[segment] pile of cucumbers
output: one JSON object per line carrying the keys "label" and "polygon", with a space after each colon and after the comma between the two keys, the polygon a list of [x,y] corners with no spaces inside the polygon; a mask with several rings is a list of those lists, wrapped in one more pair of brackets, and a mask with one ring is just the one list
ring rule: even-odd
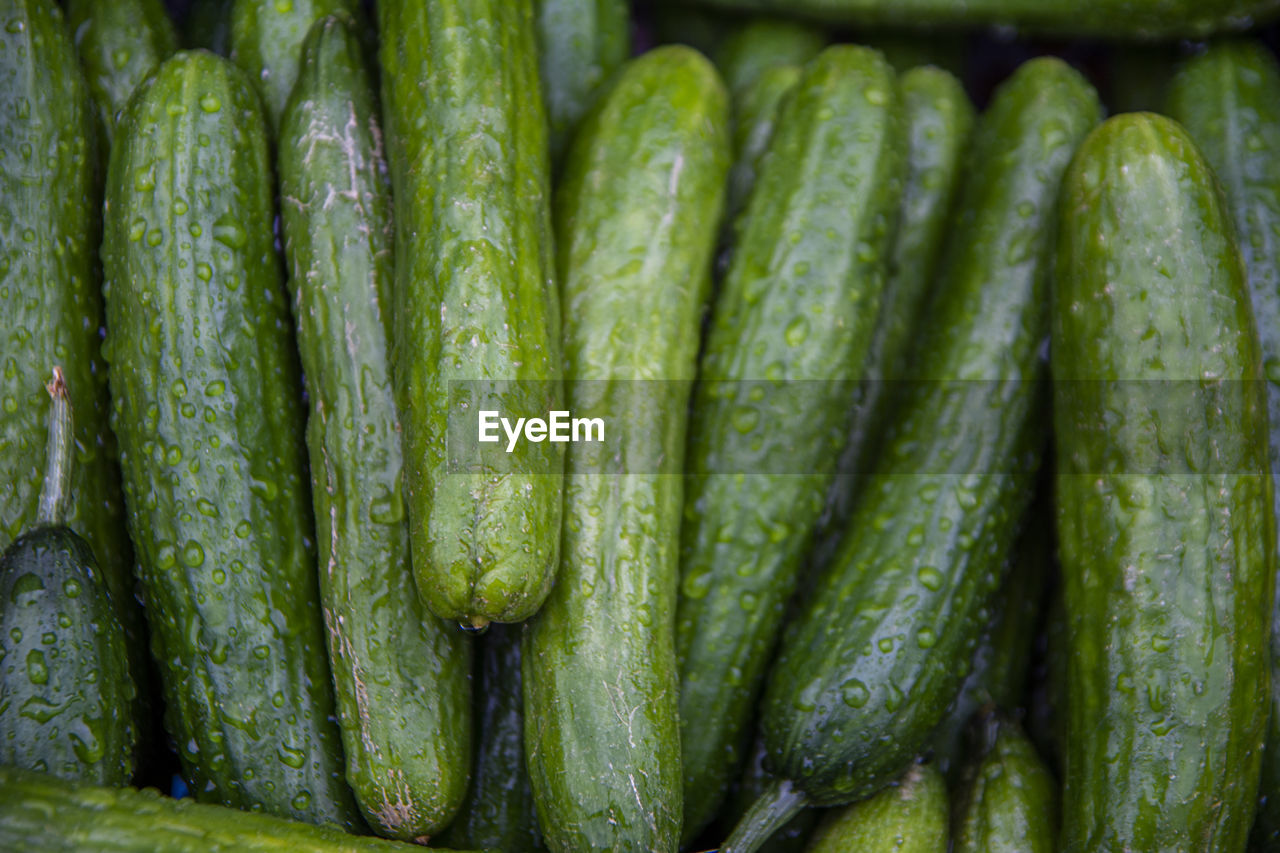
{"label": "pile of cucumbers", "polygon": [[[1280,461],[1280,61],[1250,29],[1280,14],[1280,0],[653,0],[62,0],[0,0],[0,851],[22,851],[584,851],[1280,851],[1280,600],[1276,586]],[[558,441],[530,423],[558,412],[597,420],[601,431]],[[988,50],[1026,56],[988,92],[973,68]],[[488,445],[479,426],[494,413],[525,429]],[[1035,49],[1045,35],[1072,63]]]}

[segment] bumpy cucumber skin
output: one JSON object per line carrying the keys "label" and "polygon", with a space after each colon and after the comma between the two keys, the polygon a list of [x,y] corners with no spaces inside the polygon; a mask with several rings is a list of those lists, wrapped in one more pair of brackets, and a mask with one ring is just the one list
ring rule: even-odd
{"label": "bumpy cucumber skin", "polygon": [[849,853],[853,851],[897,851],[901,853],[945,853],[948,849],[948,800],[945,782],[938,770],[929,765],[912,765],[901,781],[868,799],[829,813],[820,824],[807,851],[811,853]]}
{"label": "bumpy cucumber skin", "polygon": [[[551,231],[546,120],[540,96],[532,0],[443,0],[431,3],[388,0],[379,4],[384,100],[396,210],[395,384],[404,433],[405,471],[414,570],[420,595],[438,616],[482,627],[490,621],[519,622],[536,612],[549,592],[559,560],[564,444],[523,444],[504,457],[505,468],[453,470],[446,454],[451,382],[497,382],[480,407],[528,418],[561,408],[560,313]],[[456,411],[453,418],[476,416]]]}
{"label": "bumpy cucumber skin", "polygon": [[284,239],[310,407],[307,432],[320,569],[320,587],[349,783],[367,821],[379,834],[409,840],[437,833],[457,811],[466,787],[471,727],[469,667],[470,645],[456,628],[434,617],[419,600],[413,584],[403,500],[399,425],[391,384],[390,335],[393,278],[391,200],[376,99],[357,37],[342,19],[327,16],[316,23],[304,44],[297,83],[282,117],[278,153]]}
{"label": "bumpy cucumber skin", "polygon": [[77,853],[88,850],[98,853],[208,853],[215,850],[252,853],[430,853],[430,848],[369,837],[353,836],[330,826],[314,826],[259,813],[252,813],[162,796],[154,789],[107,788],[81,784],[73,785],[46,775],[0,766],[0,848],[13,853]]}
{"label": "bumpy cucumber skin", "polygon": [[[901,110],[894,73],[878,53],[858,46],[829,47],[807,67],[783,111],[764,168],[739,228],[739,245],[715,299],[692,406],[681,545],[681,591],[677,620],[686,841],[709,823],[743,762],[756,698],[812,532],[833,477],[830,461],[839,453],[849,429],[849,390],[862,375],[887,275],[905,160]],[[743,428],[742,411],[756,413],[755,427]]]}
{"label": "bumpy cucumber skin", "polygon": [[683,478],[666,472],[683,470],[689,382],[695,377],[700,318],[710,289],[710,264],[718,227],[729,154],[728,96],[716,72],[706,59],[686,47],[664,47],[630,63],[589,114],[570,152],[556,207],[559,269],[564,290],[567,392],[571,411],[604,411],[615,436],[606,444],[575,444],[569,449],[562,572],[549,601],[527,627],[524,661],[527,759],[546,845],[554,851],[677,849],[681,824],[681,764],[674,634]]}
{"label": "bumpy cucumber skin", "polygon": [[731,93],[736,111],[739,99],[769,68],[788,65],[803,66],[822,51],[827,41],[826,35],[818,28],[796,21],[772,18],[753,18],[736,28],[717,47],[714,59]]}
{"label": "bumpy cucumber skin", "polygon": [[[1066,621],[1066,727],[1062,850],[1243,850],[1253,816],[1269,702],[1268,613],[1274,587],[1275,527],[1267,452],[1266,399],[1246,280],[1227,207],[1209,167],[1181,126],[1159,115],[1136,113],[1111,118],[1083,143],[1063,184],[1053,307],[1052,359],[1057,450],[1057,513]],[[1220,396],[1188,402],[1188,385],[1208,394],[1204,381],[1217,378],[1229,386]]]}
{"label": "bumpy cucumber skin", "polygon": [[134,593],[133,560],[126,532],[114,437],[108,426],[110,408],[98,334],[104,316],[94,257],[99,241],[97,152],[92,101],[79,68],[73,42],[60,11],[52,0],[13,0],[0,30],[0,194],[5,212],[0,218],[0,381],[0,537],[0,548],[33,526],[44,472],[48,375],[51,364],[63,367],[75,416],[76,451],[68,525],[88,541],[106,581],[113,605],[128,635],[131,658],[141,665],[146,659],[144,623]]}
{"label": "bumpy cucumber skin", "polygon": [[1096,94],[1080,75],[1056,59],[1037,59],[1023,65],[999,90],[978,128],[944,273],[923,323],[911,392],[898,411],[882,459],[849,523],[849,533],[831,566],[788,629],[763,701],[762,724],[771,770],[796,785],[812,804],[840,804],[871,793],[895,776],[928,739],[960,687],[985,617],[985,605],[1013,544],[1014,533],[1029,500],[1043,440],[1040,346],[1047,326],[1048,273],[1058,182],[1076,145],[1100,115]]}
{"label": "bumpy cucumber skin", "polygon": [[503,851],[507,853],[532,853],[541,849],[534,803],[524,756],[521,660],[521,631],[517,626],[493,625],[479,642],[476,682],[476,719],[478,742],[467,796],[453,823],[438,839],[451,846]]}
{"label": "bumpy cucumber skin", "polygon": [[229,56],[231,48],[231,11],[235,0],[193,0],[188,9],[183,26],[184,34],[184,48],[203,48],[222,56]]}
{"label": "bumpy cucumber skin", "polygon": [[354,17],[359,11],[358,0],[290,0],[286,4],[275,0],[234,0],[230,21],[230,50],[232,59],[243,68],[261,96],[271,128],[277,128],[286,103],[297,77],[303,42],[314,23],[328,14],[345,13]]}
{"label": "bumpy cucumber skin", "polygon": [[784,101],[800,79],[802,72],[800,65],[774,65],[762,71],[755,81],[744,89],[734,101],[733,140],[734,161],[729,174],[725,208],[725,221],[727,226],[736,225],[758,177],[763,159],[771,142]]}
{"label": "bumpy cucumber skin", "polygon": [[630,10],[626,0],[535,0],[542,86],[550,132],[550,150],[553,164],[560,161],[579,122],[591,105],[602,85],[630,55]]}
{"label": "bumpy cucumber skin", "polygon": [[969,771],[954,805],[953,853],[1053,853],[1057,826],[1058,790],[1053,778],[1029,740],[1015,723],[993,720],[990,724],[995,730],[990,748]]}
{"label": "bumpy cucumber skin", "polygon": [[178,745],[185,775],[196,797],[266,811],[303,820],[356,825],[357,811],[345,782],[318,594],[303,450],[303,414],[296,356],[272,232],[273,190],[265,128],[257,97],[240,70],[211,53],[177,53],[144,82],[121,119],[109,164],[103,248],[114,430],[120,442],[129,519],[166,701],[166,727]]}
{"label": "bumpy cucumber skin", "polygon": [[122,110],[138,84],[157,66],[178,49],[176,31],[161,0],[67,0],[67,14],[89,90],[98,108],[109,141],[114,131],[116,115]]}
{"label": "bumpy cucumber skin", "polygon": [[[1274,153],[1280,150],[1280,67],[1266,47],[1254,41],[1227,41],[1213,45],[1204,54],[1189,61],[1169,85],[1168,114],[1183,125],[1212,168],[1226,197],[1245,268],[1267,385],[1270,466],[1274,483],[1280,476],[1280,164]],[[1280,597],[1272,610],[1271,654],[1272,658],[1271,713],[1263,762],[1259,810],[1253,841],[1280,848],[1280,680],[1274,669],[1280,658]],[[1273,492],[1275,516],[1280,520],[1280,492]]]}

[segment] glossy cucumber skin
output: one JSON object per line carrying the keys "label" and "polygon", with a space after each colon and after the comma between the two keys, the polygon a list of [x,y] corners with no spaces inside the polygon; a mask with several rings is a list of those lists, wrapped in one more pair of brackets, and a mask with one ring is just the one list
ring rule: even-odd
{"label": "glossy cucumber skin", "polygon": [[772,66],[763,70],[754,82],[742,90],[733,105],[733,164],[729,174],[725,206],[725,227],[735,226],[754,186],[777,125],[785,98],[793,91],[802,74],[801,66],[794,64]]}
{"label": "glossy cucumber skin", "polygon": [[528,418],[561,408],[560,311],[553,258],[546,121],[539,90],[532,0],[448,0],[430,3],[391,0],[379,4],[384,100],[396,210],[395,381],[404,434],[407,496],[414,570],[419,593],[437,616],[481,627],[491,621],[519,623],[537,611],[549,592],[559,560],[564,444],[524,442],[496,465],[455,469],[445,453],[450,421],[470,416],[450,411],[450,383],[479,390],[477,407]]}
{"label": "glossy cucumber skin", "polygon": [[438,839],[451,846],[502,851],[506,853],[532,853],[543,849],[540,841],[534,803],[524,756],[521,660],[521,630],[518,626],[492,625],[479,642],[475,680],[477,744],[468,793],[455,821]]}
{"label": "glossy cucumber skin", "polygon": [[978,126],[944,273],[924,320],[909,394],[894,416],[891,434],[836,557],[787,630],[765,694],[761,721],[772,771],[793,783],[813,805],[840,804],[870,794],[893,778],[926,743],[960,687],[984,620],[985,605],[1009,554],[1018,522],[1027,506],[1044,437],[1041,345],[1047,326],[1048,275],[1058,181],[1076,145],[1099,118],[1097,95],[1079,74],[1053,58],[1028,61],[1001,87]]}
{"label": "glossy cucumber skin", "polygon": [[[715,299],[692,402],[681,536],[681,592],[677,614],[686,841],[711,821],[745,756],[754,706],[812,532],[834,473],[831,465],[849,430],[849,392],[862,375],[888,271],[898,199],[904,170],[902,117],[894,74],[879,54],[864,48],[835,45],[810,63],[784,108],[761,176],[739,226],[739,245]],[[743,411],[755,414],[755,424],[743,429]]]}
{"label": "glossy cucumber skin", "polygon": [[[768,752],[758,735],[751,747],[751,751],[742,774],[731,793],[726,806],[713,828],[720,830],[719,839],[727,835],[757,799],[767,791],[775,779],[763,766]],[[776,831],[758,849],[759,853],[797,853],[806,849],[821,812],[815,809],[804,809]]]}
{"label": "glossy cucumber skin", "polygon": [[359,12],[358,0],[290,0],[286,4],[275,0],[234,0],[230,14],[230,56],[246,73],[260,95],[271,129],[277,128],[286,103],[297,77],[304,39],[315,22],[326,15],[343,13],[354,16]]}
{"label": "glossy cucumber skin", "polygon": [[278,154],[283,232],[294,300],[298,345],[311,403],[306,432],[320,569],[319,580],[346,764],[346,776],[367,821],[379,834],[409,840],[434,834],[449,822],[463,798],[471,737],[469,643],[453,626],[433,616],[419,599],[413,584],[403,498],[399,424],[391,382],[390,335],[393,278],[391,198],[377,104],[358,38],[338,16],[319,19],[304,44],[297,83],[281,119]]}
{"label": "glossy cucumber skin", "polygon": [[178,49],[176,30],[161,0],[67,0],[67,14],[87,83],[102,118],[108,141],[114,131],[116,115],[122,110],[138,84],[157,66]]}
{"label": "glossy cucumber skin", "polygon": [[[1167,114],[1183,125],[1212,168],[1224,192],[1244,264],[1266,381],[1269,431],[1269,461],[1274,483],[1280,475],[1280,232],[1280,165],[1273,153],[1280,148],[1280,67],[1264,45],[1250,41],[1223,41],[1187,63],[1170,84]],[[1271,714],[1263,760],[1259,810],[1253,841],[1280,847],[1280,712],[1280,677],[1276,677],[1275,666],[1280,659],[1280,598],[1272,610],[1271,654],[1272,658]],[[1280,499],[1273,494],[1275,514],[1280,520]]]}
{"label": "glossy cucumber skin", "polygon": [[99,853],[208,853],[213,850],[246,853],[430,853],[432,848],[349,834],[330,826],[315,826],[260,813],[248,813],[220,806],[161,796],[156,790],[72,785],[46,775],[0,766],[0,848],[13,853],[78,853],[89,850]]}
{"label": "glossy cucumber skin", "polygon": [[714,59],[731,93],[736,111],[742,94],[756,83],[764,72],[773,67],[790,65],[803,66],[819,54],[827,44],[827,38],[823,31],[811,25],[784,19],[761,17],[748,20],[731,31],[716,48]]}
{"label": "glossy cucumber skin", "polygon": [[870,798],[831,812],[823,819],[807,849],[808,853],[848,853],[852,851],[912,853],[945,853],[948,849],[948,801],[946,785],[940,773],[930,765],[912,765],[902,780]]}
{"label": "glossy cucumber skin", "polygon": [[1005,721],[993,721],[993,743],[970,770],[954,805],[953,853],[1053,853],[1057,826],[1058,790],[1054,779],[1026,736],[1016,724]]}
{"label": "glossy cucumber skin", "polygon": [[710,291],[710,264],[719,222],[729,154],[728,95],[712,65],[693,50],[679,46],[659,48],[624,66],[615,85],[592,109],[572,147],[556,204],[559,270],[564,293],[567,394],[570,411],[606,413],[611,432],[606,443],[577,443],[569,448],[561,574],[549,601],[527,627],[523,660],[526,752],[540,821],[548,848],[557,851],[612,850],[675,851],[681,828],[681,764],[674,634],[683,482],[683,468],[689,386],[695,374],[701,314]]}
{"label": "glossy cucumber skin", "polygon": [[624,0],[536,0],[536,21],[540,55],[540,70],[546,111],[550,129],[550,150],[553,163],[559,163],[568,147],[575,130],[604,84],[631,54],[630,5]]}
{"label": "glossy cucumber skin", "polygon": [[177,744],[187,782],[199,799],[314,821],[356,825],[356,809],[345,783],[317,585],[305,467],[300,385],[289,316],[272,234],[274,188],[260,105],[242,71],[208,52],[175,53],[143,84],[118,125],[108,175],[103,258],[115,434],[120,442],[126,501],[166,704],[166,728]]}
{"label": "glossy cucumber skin", "polygon": [[[1054,428],[1057,441],[1057,514],[1066,623],[1066,723],[1062,850],[1243,850],[1253,817],[1270,694],[1267,648],[1275,566],[1275,524],[1267,449],[1266,395],[1245,276],[1227,207],[1209,166],[1181,126],[1161,116],[1137,112],[1110,119],[1083,143],[1063,184],[1053,307]],[[1207,387],[1205,379],[1223,379],[1227,389]]]}

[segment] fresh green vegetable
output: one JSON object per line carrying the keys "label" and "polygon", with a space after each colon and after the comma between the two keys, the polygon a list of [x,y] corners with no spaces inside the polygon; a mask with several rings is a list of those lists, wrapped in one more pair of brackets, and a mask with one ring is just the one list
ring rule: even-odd
{"label": "fresh green vegetable", "polygon": [[188,8],[184,24],[184,46],[190,48],[203,48],[222,56],[229,56],[231,48],[231,11],[234,0],[193,0]]}
{"label": "fresh green vegetable", "polygon": [[396,389],[403,426],[407,496],[414,570],[419,593],[435,614],[481,629],[491,621],[519,623],[537,611],[549,592],[559,560],[564,443],[521,443],[497,465],[453,465],[446,453],[451,411],[473,437],[476,411],[497,411],[507,418],[544,416],[562,406],[559,296],[556,288],[550,215],[546,118],[540,97],[532,0],[442,0],[430,3],[388,0],[379,4],[389,156],[396,197]]}
{"label": "fresh green vegetable", "polygon": [[[1267,387],[1270,467],[1274,481],[1280,474],[1280,159],[1280,68],[1268,49],[1258,42],[1230,41],[1218,43],[1186,65],[1171,83],[1168,114],[1183,125],[1216,174],[1225,196],[1244,263]],[[1280,659],[1280,597],[1272,609],[1272,708],[1263,763],[1255,841],[1280,849],[1280,709],[1280,679],[1273,668]],[[1280,498],[1276,498],[1275,513],[1280,519]]]}
{"label": "fresh green vegetable", "polygon": [[827,37],[820,29],[803,23],[777,18],[759,17],[750,19],[737,26],[716,48],[714,59],[732,95],[736,112],[743,93],[754,85],[764,72],[776,66],[803,66],[820,53],[826,44]]}
{"label": "fresh green vegetable", "polygon": [[1053,307],[1054,428],[1057,441],[1057,509],[1066,629],[1066,726],[1062,850],[1243,850],[1253,816],[1270,695],[1267,647],[1275,568],[1275,525],[1267,453],[1266,393],[1245,275],[1227,207],[1208,164],[1179,124],[1154,114],[1134,113],[1111,118],[1084,142],[1063,184]]}
{"label": "fresh green vegetable", "polygon": [[133,772],[137,732],[132,714],[137,689],[129,668],[124,631],[113,608],[107,588],[88,544],[65,525],[72,477],[74,433],[67,388],[61,367],[55,367],[49,390],[51,396],[46,473],[35,524],[0,554],[0,643],[0,763],[50,773],[65,779],[116,785],[127,784]]}
{"label": "fresh green vegetable", "polygon": [[762,729],[769,752],[766,764],[782,780],[749,811],[724,849],[726,853],[748,852],[805,804],[840,804],[870,795],[900,773],[942,720],[962,683],[985,618],[984,609],[1013,547],[1015,531],[1029,500],[1045,435],[1040,348],[1047,325],[1048,273],[1058,183],[1074,148],[1100,115],[1097,95],[1080,75],[1058,60],[1047,58],[1027,62],[998,90],[976,133],[959,214],[941,280],[917,338],[921,342],[906,399],[893,418],[892,431],[835,559],[786,631],[762,707]]}
{"label": "fresh green vegetable", "polygon": [[165,721],[194,794],[203,800],[351,827],[358,820],[343,768],[317,585],[303,451],[303,413],[294,347],[272,232],[273,192],[265,125],[257,97],[241,71],[214,54],[198,51],[172,56],[139,89],[119,123],[108,174],[103,256],[115,432],[120,441],[126,500],[167,708]]}
{"label": "fresh green vegetable", "polygon": [[67,0],[67,13],[86,80],[100,114],[109,140],[114,131],[116,115],[122,110],[138,84],[158,65],[178,49],[176,31],[161,0]]}
{"label": "fresh green vegetable", "polygon": [[819,826],[809,847],[809,853],[892,853],[945,853],[948,849],[948,803],[946,785],[940,773],[930,765],[915,764],[910,767],[902,780],[870,798],[829,813]]}
{"label": "fresh green vegetable", "polygon": [[[722,829],[720,837],[724,837],[760,796],[774,783],[775,779],[763,766],[768,752],[758,735],[753,743],[743,774],[730,794],[728,804],[712,829]],[[774,833],[759,849],[760,853],[798,853],[806,849],[821,812],[816,809],[805,809]]]}
{"label": "fresh green vegetable", "polygon": [[736,224],[756,181],[774,133],[784,100],[800,81],[802,70],[798,64],[772,66],[762,71],[755,81],[740,93],[734,107],[733,136],[733,161],[728,180],[725,220],[727,225]]}
{"label": "fresh green vegetable", "polygon": [[954,805],[953,853],[1053,853],[1057,828],[1058,790],[1052,777],[1030,742],[1015,723],[993,717],[986,724],[984,753],[969,771]]}
{"label": "fresh green vegetable", "polygon": [[526,750],[539,818],[548,846],[555,851],[617,850],[675,851],[681,828],[681,766],[674,628],[683,483],[683,465],[689,385],[695,374],[700,320],[710,287],[710,264],[718,228],[729,155],[728,94],[710,62],[686,47],[659,48],[625,66],[616,83],[589,114],[571,150],[557,200],[558,263],[564,294],[568,410],[607,417],[608,441],[572,444],[569,450],[562,565],[552,597],[527,628],[524,652]]}
{"label": "fresh green vegetable", "polygon": [[849,390],[863,373],[886,279],[905,161],[902,119],[896,81],[882,55],[865,48],[834,45],[810,63],[785,106],[762,173],[739,228],[739,247],[715,299],[692,406],[681,545],[681,593],[677,618],[686,841],[711,821],[742,761],[752,733],[748,727],[782,619],[834,472],[832,464],[849,432]]}
{"label": "fresh green vegetable", "polygon": [[389,354],[393,278],[391,206],[376,99],[365,68],[361,44],[344,19],[326,16],[315,24],[304,45],[297,83],[282,116],[278,154],[284,236],[298,323],[298,340],[311,408],[307,426],[313,504],[320,554],[320,584],[349,783],[369,824],[380,834],[408,840],[437,833],[457,811],[465,791],[470,739],[469,644],[448,624],[431,616],[413,587],[402,492],[402,462]]}

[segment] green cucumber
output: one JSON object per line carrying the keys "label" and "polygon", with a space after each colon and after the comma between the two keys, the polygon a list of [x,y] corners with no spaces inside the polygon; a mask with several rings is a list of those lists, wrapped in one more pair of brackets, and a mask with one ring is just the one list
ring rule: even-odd
{"label": "green cucumber", "polygon": [[229,56],[231,48],[231,11],[234,0],[193,0],[188,9],[184,23],[184,46],[188,48],[203,48],[222,56]]}
{"label": "green cucumber", "polygon": [[820,824],[808,848],[808,853],[892,853],[945,853],[948,849],[948,800],[945,782],[938,770],[929,765],[914,764],[908,770],[902,780],[868,799],[829,813]]}
{"label": "green cucumber", "polygon": [[[1280,165],[1273,153],[1280,150],[1280,67],[1268,49],[1257,41],[1221,42],[1187,63],[1170,84],[1168,114],[1183,125],[1213,169],[1226,196],[1244,263],[1267,384],[1270,463],[1273,481],[1280,480],[1280,232]],[[1263,762],[1259,815],[1254,839],[1280,848],[1280,678],[1273,667],[1280,661],[1280,597],[1273,608],[1271,650],[1273,665],[1270,720]],[[1280,519],[1280,497],[1276,497],[1275,513]]]}
{"label": "green cucumber", "polygon": [[729,152],[728,94],[708,60],[687,47],[658,48],[623,67],[616,83],[589,114],[572,147],[556,204],[559,270],[563,289],[568,410],[606,416],[609,441],[571,445],[567,467],[564,536],[559,580],[546,605],[527,627],[523,660],[527,756],[541,828],[552,851],[618,850],[675,851],[679,840],[682,810],[675,621],[686,426],[689,386],[695,375],[701,316],[710,290],[710,265],[719,224]]}
{"label": "green cucumber", "polygon": [[234,0],[230,17],[230,54],[233,60],[245,70],[262,99],[270,127],[277,129],[286,103],[297,77],[304,39],[315,22],[326,15],[344,13],[354,17],[359,11],[359,2],[353,0]]}
{"label": "green cucumber", "polygon": [[986,723],[984,753],[968,771],[961,791],[954,804],[953,853],[1053,853],[1057,829],[1058,791],[1054,780],[1027,737],[1015,723],[994,717]]}
{"label": "green cucumber", "polygon": [[542,86],[550,129],[550,150],[553,163],[559,163],[579,122],[595,98],[602,85],[630,55],[630,10],[626,0],[536,0]]}
{"label": "green cucumber", "polygon": [[[757,736],[753,744],[745,769],[730,795],[727,806],[713,825],[711,830],[721,829],[720,837],[724,837],[724,832],[730,831],[737,822],[763,793],[774,783],[775,779],[764,767],[767,751],[762,740]],[[818,809],[806,809],[782,826],[759,847],[760,853],[798,853],[806,848],[821,813]]]}
{"label": "green cucumber", "polygon": [[176,31],[161,0],[67,0],[67,13],[88,86],[102,118],[108,141],[114,132],[116,116],[124,107],[138,84],[158,65],[178,49]]}
{"label": "green cucumber", "polygon": [[1048,274],[1058,185],[1073,150],[1100,116],[1097,95],[1080,74],[1054,58],[1026,62],[998,91],[977,129],[944,271],[917,338],[921,341],[905,398],[894,416],[891,433],[835,558],[787,629],[764,697],[761,726],[769,752],[767,766],[782,779],[743,819],[724,852],[748,851],[806,804],[837,805],[870,795],[900,773],[945,716],[962,683],[986,616],[985,606],[1014,543],[1015,532],[1030,499],[1045,436],[1041,346],[1047,325]]}
{"label": "green cucumber", "polygon": [[278,154],[284,240],[294,298],[300,349],[311,408],[306,429],[321,571],[319,577],[348,781],[370,826],[380,834],[408,840],[437,833],[457,811],[465,790],[470,738],[469,646],[450,625],[433,617],[417,597],[413,584],[403,501],[399,424],[391,387],[390,334],[393,278],[391,202],[376,101],[358,38],[341,18],[319,19],[304,43],[298,79],[281,119]]}
{"label": "green cucumber", "polygon": [[274,188],[260,103],[243,73],[224,59],[200,51],[177,53],[144,82],[120,120],[108,172],[103,259],[115,435],[119,437],[129,520],[166,700],[166,727],[177,745],[186,779],[197,798],[313,821],[356,825],[357,811],[345,782],[317,585],[305,467],[301,394],[290,322],[272,232]]}
{"label": "green cucumber", "polygon": [[1209,165],[1179,124],[1152,113],[1130,113],[1108,120],[1083,143],[1063,184],[1053,307],[1054,430],[1057,442],[1057,514],[1066,626],[1066,723],[1062,847],[1068,850],[1243,850],[1253,817],[1269,703],[1268,620],[1275,582],[1275,521],[1267,448],[1266,392],[1245,274],[1228,209]]}
{"label": "green cucumber", "polygon": [[849,429],[849,389],[863,374],[886,280],[905,160],[902,118],[895,76],[879,53],[855,46],[833,46],[811,61],[784,107],[763,170],[738,229],[740,243],[714,302],[690,417],[681,548],[681,591],[677,620],[686,841],[710,822],[745,758],[753,709],[808,542],[835,472],[829,461],[838,455]]}
{"label": "green cucumber", "polygon": [[332,827],[309,825],[259,813],[248,813],[186,799],[171,799],[152,789],[108,788],[84,784],[69,785],[48,775],[0,766],[0,848],[13,853],[133,853],[141,849],[153,853],[210,853],[215,850],[242,853],[406,853],[431,853],[431,848],[368,837],[354,836]]}
{"label": "green cucumber", "polygon": [[384,98],[396,210],[395,383],[403,427],[408,510],[414,570],[419,593],[436,615],[481,629],[490,622],[520,622],[536,612],[549,593],[559,559],[564,444],[523,442],[503,459],[503,468],[454,466],[446,454],[451,408],[451,385],[471,393],[472,411],[493,410],[511,417],[531,417],[562,409],[559,294],[556,285],[550,215],[547,127],[539,87],[532,0],[441,0],[432,3],[388,0],[379,4]]}
{"label": "green cucumber", "polygon": [[137,731],[132,714],[137,689],[130,671],[124,631],[116,615],[107,588],[88,544],[65,525],[72,477],[74,433],[67,388],[61,368],[55,367],[49,390],[51,397],[45,481],[34,526],[9,545],[0,557],[0,663],[0,763],[53,774],[64,779],[110,785],[126,785],[133,773]]}
{"label": "green cucumber", "polygon": [[725,227],[736,224],[753,188],[774,133],[784,100],[801,78],[802,70],[798,64],[772,66],[763,70],[754,82],[745,88],[735,100],[733,128],[733,164],[729,174],[725,206]]}
{"label": "green cucumber", "polygon": [[498,850],[508,853],[532,853],[542,849],[524,755],[521,663],[521,631],[515,626],[493,625],[479,642],[480,648],[476,668],[476,718],[478,740],[468,793],[455,821],[439,839],[451,846]]}
{"label": "green cucumber", "polygon": [[753,85],[767,69],[777,66],[803,66],[820,53],[827,43],[827,37],[822,30],[804,23],[782,19],[761,17],[751,19],[739,25],[717,46],[714,59],[731,93],[736,113],[742,94]]}

